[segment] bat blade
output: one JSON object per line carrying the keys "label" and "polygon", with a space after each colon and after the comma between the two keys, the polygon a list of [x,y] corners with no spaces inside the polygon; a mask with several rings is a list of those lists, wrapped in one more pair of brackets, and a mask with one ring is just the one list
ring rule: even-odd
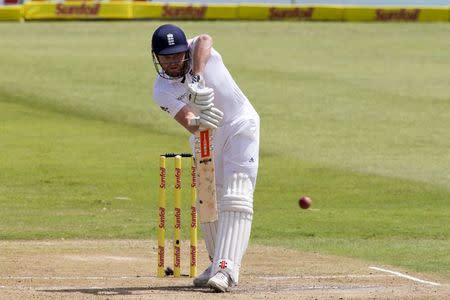
{"label": "bat blade", "polygon": [[214,152],[212,140],[212,129],[202,130],[196,132],[195,154],[197,185],[197,194],[199,206],[199,218],[201,223],[215,222],[218,218],[216,192],[215,177],[214,158]]}

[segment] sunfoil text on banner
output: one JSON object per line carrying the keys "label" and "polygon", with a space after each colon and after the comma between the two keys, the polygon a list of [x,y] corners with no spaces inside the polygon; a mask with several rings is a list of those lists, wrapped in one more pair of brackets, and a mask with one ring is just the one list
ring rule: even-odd
{"label": "sunfoil text on banner", "polygon": [[202,4],[183,4],[179,3],[175,4],[161,3],[137,3],[133,3],[133,17],[139,19],[168,19],[191,20],[212,20],[219,19],[223,20],[232,19],[237,19],[237,5],[218,5],[210,4],[206,5]]}
{"label": "sunfoil text on banner", "polygon": [[244,4],[239,6],[238,11],[238,18],[244,20],[301,20],[299,21],[315,20],[319,21],[332,20],[337,21],[342,19],[342,7],[334,6],[308,5],[256,5]]}
{"label": "sunfoil text on banner", "polygon": [[357,21],[370,22],[374,21],[379,22],[444,22],[449,21],[449,8],[416,7],[344,7],[343,20],[346,21]]}
{"label": "sunfoil text on banner", "polygon": [[24,5],[24,19],[29,20],[56,19],[132,19],[132,2],[69,2],[54,3],[46,2],[29,2]]}

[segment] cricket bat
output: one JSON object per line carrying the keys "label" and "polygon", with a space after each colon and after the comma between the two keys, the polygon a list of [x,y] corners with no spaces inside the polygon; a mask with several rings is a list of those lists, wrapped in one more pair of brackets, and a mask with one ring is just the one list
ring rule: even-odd
{"label": "cricket bat", "polygon": [[195,158],[196,164],[197,194],[199,209],[199,213],[200,223],[214,222],[214,221],[218,220],[218,214],[216,196],[215,174],[214,161],[213,137],[211,129],[200,129],[195,134]]}

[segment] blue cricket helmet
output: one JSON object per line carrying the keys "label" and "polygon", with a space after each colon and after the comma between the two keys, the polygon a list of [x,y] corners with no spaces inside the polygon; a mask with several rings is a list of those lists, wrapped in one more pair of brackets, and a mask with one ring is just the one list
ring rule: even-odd
{"label": "blue cricket helmet", "polygon": [[[166,79],[176,79],[184,77],[188,73],[190,69],[190,56],[189,45],[187,41],[186,36],[182,29],[172,24],[166,24],[157,28],[153,34],[152,39],[152,56],[155,68],[158,74],[162,77]],[[160,63],[158,57],[160,56],[168,55],[185,52],[184,65],[183,70],[176,76],[170,76],[165,72]]]}
{"label": "blue cricket helmet", "polygon": [[157,55],[168,55],[188,51],[189,49],[188,43],[185,34],[182,29],[174,25],[170,24],[166,24],[157,28],[154,33],[152,37],[152,51]]}

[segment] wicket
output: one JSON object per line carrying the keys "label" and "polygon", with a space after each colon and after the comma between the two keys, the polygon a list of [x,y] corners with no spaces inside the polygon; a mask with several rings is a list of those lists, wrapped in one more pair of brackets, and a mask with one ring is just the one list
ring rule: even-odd
{"label": "wicket", "polygon": [[197,222],[196,199],[196,176],[195,163],[192,154],[183,153],[179,154],[167,153],[160,156],[160,174],[159,197],[159,210],[158,217],[159,221],[158,230],[158,248],[157,277],[165,277],[165,239],[166,187],[166,158],[175,158],[175,166],[174,173],[175,177],[174,186],[174,236],[173,241],[174,247],[173,251],[174,277],[181,277],[181,195],[182,187],[181,183],[182,177],[182,158],[190,158],[191,162],[191,201],[190,213],[191,217],[190,228],[190,268],[189,277],[195,277],[197,272]]}

